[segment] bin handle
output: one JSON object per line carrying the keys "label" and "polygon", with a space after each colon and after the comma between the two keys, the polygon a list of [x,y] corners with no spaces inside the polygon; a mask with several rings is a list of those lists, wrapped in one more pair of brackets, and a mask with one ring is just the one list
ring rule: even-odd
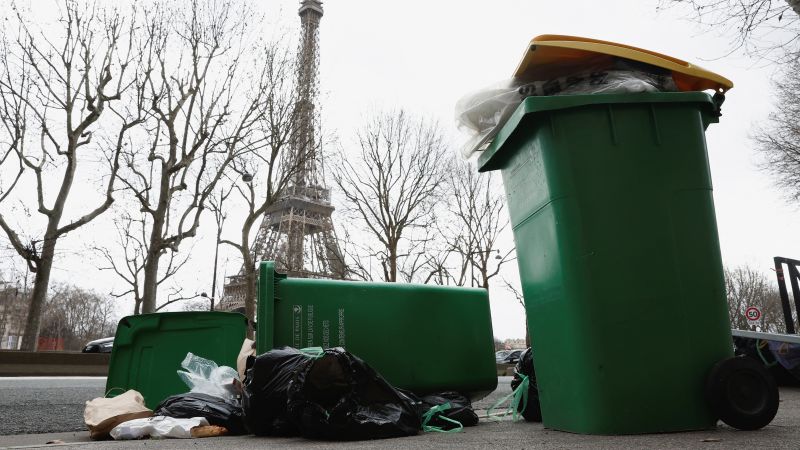
{"label": "bin handle", "polygon": [[270,350],[274,347],[274,338],[275,302],[277,299],[277,285],[279,280],[287,278],[285,274],[280,274],[275,271],[275,262],[271,261],[262,261],[260,265],[258,284],[258,301],[257,308],[259,325],[256,330],[256,343],[258,353],[263,353]]}

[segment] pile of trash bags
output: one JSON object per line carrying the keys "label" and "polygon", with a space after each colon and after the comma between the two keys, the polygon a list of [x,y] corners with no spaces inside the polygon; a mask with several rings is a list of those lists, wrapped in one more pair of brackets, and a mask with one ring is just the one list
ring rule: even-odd
{"label": "pile of trash bags", "polygon": [[477,424],[478,420],[466,396],[453,392],[418,397],[411,393],[393,387],[365,362],[341,348],[320,349],[315,353],[284,347],[248,359],[244,384],[243,405],[246,426],[253,434],[261,436],[291,436],[298,435],[313,439],[338,440],[354,440],[387,438],[416,435],[420,431],[445,431]]}
{"label": "pile of trash bags", "polygon": [[476,425],[479,421],[467,396],[452,391],[420,396],[394,387],[365,362],[341,348],[299,350],[283,346],[258,356],[246,356],[243,382],[236,370],[189,353],[177,373],[189,387],[188,392],[166,398],[152,411],[146,407],[141,394],[133,390],[112,398],[98,398],[87,402],[84,418],[93,439],[190,438],[250,434],[261,436],[301,436],[312,439],[337,440],[363,440],[417,435],[420,431],[449,432]]}

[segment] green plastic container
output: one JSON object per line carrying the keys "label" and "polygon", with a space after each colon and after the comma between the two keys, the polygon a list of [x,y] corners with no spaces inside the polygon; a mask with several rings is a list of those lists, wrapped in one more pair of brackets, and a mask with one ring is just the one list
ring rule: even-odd
{"label": "green plastic container", "polygon": [[172,395],[188,392],[190,390],[177,374],[181,367],[181,363],[189,352],[215,362],[219,365],[236,368],[236,360],[246,334],[247,322],[246,317],[238,313],[216,312],[168,312],[125,317],[119,321],[110,361],[106,389],[107,396],[115,396],[133,388],[143,395],[147,407],[153,409],[163,400]]}
{"label": "green plastic container", "polygon": [[703,386],[713,364],[732,355],[731,337],[704,131],[708,124],[718,122],[713,100],[702,92],[530,97],[522,103],[478,162],[481,171],[501,170],[513,227],[545,427],[589,434],[626,434],[705,429],[717,423],[704,401]]}
{"label": "green plastic container", "polygon": [[490,310],[487,291],[482,289],[428,285],[289,278],[275,271],[273,262],[262,262],[260,266],[257,318],[257,349],[259,354],[276,347],[287,346],[298,348],[320,346],[326,348],[341,346],[369,364],[394,386],[420,393],[456,390],[477,398],[495,389],[497,384]]}

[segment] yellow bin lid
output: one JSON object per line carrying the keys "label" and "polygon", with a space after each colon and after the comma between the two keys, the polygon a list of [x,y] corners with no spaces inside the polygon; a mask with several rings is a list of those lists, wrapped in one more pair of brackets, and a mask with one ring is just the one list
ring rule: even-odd
{"label": "yellow bin lid", "polygon": [[547,35],[538,36],[532,39],[514,74],[515,78],[532,81],[556,78],[595,64],[611,63],[613,57],[625,58],[670,70],[677,87],[681,91],[699,91],[710,89],[723,93],[733,87],[733,83],[726,78],[680,59],[632,46],[594,39],[562,35]]}

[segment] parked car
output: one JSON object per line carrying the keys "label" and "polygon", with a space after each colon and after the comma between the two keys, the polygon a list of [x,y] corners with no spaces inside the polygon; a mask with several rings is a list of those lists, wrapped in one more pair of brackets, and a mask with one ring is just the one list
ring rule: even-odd
{"label": "parked car", "polygon": [[82,351],[84,353],[110,353],[112,350],[114,341],[114,337],[109,337],[91,341],[86,344]]}
{"label": "parked car", "polygon": [[499,363],[502,364],[516,364],[520,359],[525,350],[523,349],[516,350],[512,350],[501,359],[496,361]]}
{"label": "parked car", "polygon": [[496,362],[499,363],[512,351],[510,350],[500,350],[495,353],[496,358]]}

